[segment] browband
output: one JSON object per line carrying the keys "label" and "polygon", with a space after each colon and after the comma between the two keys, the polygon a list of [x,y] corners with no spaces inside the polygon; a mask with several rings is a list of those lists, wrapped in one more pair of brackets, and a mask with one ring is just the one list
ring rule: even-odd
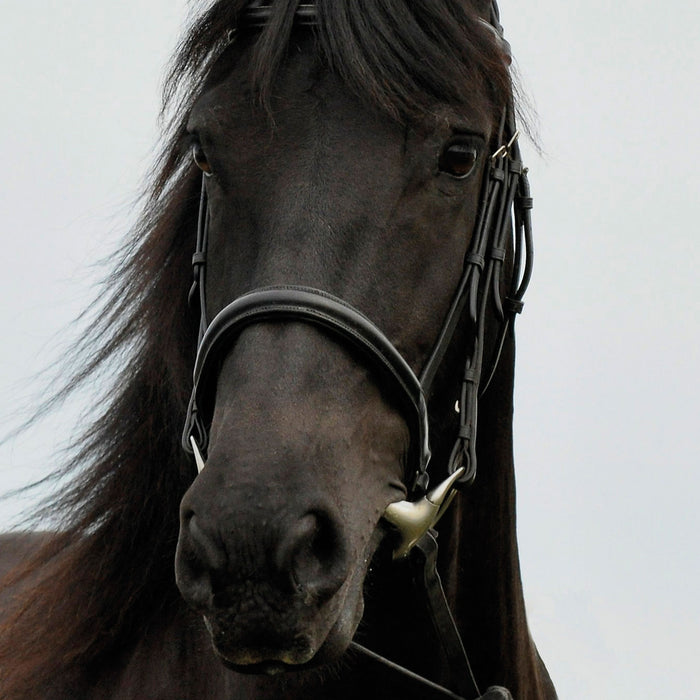
{"label": "browband", "polygon": [[[260,28],[265,26],[269,22],[272,11],[272,0],[251,0],[242,12],[239,18],[239,25],[253,28],[256,27]],[[294,20],[295,24],[302,26],[314,26],[317,22],[317,13],[315,4],[301,2],[297,8]]]}

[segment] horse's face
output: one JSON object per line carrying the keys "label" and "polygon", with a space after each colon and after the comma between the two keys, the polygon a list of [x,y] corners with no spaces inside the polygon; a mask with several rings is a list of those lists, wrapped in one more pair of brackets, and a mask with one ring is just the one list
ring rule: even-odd
{"label": "horse's face", "polygon": [[[187,601],[203,613],[217,652],[227,664],[242,670],[267,671],[332,660],[346,649],[363,614],[363,579],[383,531],[379,524],[387,504],[405,497],[404,472],[410,438],[406,421],[365,360],[342,342],[307,323],[273,321],[248,326],[225,353],[219,372],[206,466],[183,498],[176,570],[178,585]],[[457,114],[437,105],[432,118],[406,127],[356,100],[336,77],[319,67],[307,45],[293,46],[274,88],[270,116],[251,99],[246,60],[239,54],[230,73],[202,95],[192,111],[190,125],[201,165],[213,173],[207,180],[210,220],[206,294],[209,318],[242,293],[268,285],[307,285],[339,296],[372,318],[418,372],[432,347],[457,284],[477,211],[482,176],[493,129],[481,93],[475,91],[474,108]]]}

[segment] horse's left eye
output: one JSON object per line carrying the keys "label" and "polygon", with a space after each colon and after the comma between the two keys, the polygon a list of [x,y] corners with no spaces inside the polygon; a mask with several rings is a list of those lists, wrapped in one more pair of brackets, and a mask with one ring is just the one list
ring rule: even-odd
{"label": "horse's left eye", "polygon": [[478,158],[479,153],[475,145],[469,143],[453,142],[446,145],[440,156],[439,165],[439,170],[459,179],[463,179],[469,176],[475,168]]}

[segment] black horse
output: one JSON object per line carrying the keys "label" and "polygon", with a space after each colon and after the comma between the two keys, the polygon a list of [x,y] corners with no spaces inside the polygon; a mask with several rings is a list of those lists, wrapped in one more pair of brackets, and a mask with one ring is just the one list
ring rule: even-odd
{"label": "black horse", "polygon": [[[316,2],[217,0],[194,24],[181,46],[165,91],[173,127],[139,225],[111,280],[112,292],[84,345],[90,358],[65,389],[69,391],[117,358],[124,364],[103,411],[76,448],[73,481],[54,509],[65,525],[56,533],[5,536],[2,551],[4,579],[0,636],[0,695],[4,698],[379,698],[484,697],[525,699],[557,697],[528,632],[517,554],[511,429],[514,349],[512,323],[529,276],[529,193],[516,141],[509,53],[492,0],[320,0]],[[434,571],[438,530],[441,556]]]}

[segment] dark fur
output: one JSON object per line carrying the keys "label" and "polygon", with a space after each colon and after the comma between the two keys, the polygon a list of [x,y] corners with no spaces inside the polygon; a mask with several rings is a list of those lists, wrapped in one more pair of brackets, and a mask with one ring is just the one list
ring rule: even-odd
{"label": "dark fur", "polygon": [[[74,351],[83,361],[60,395],[68,394],[116,361],[122,368],[102,412],[75,447],[60,474],[71,475],[71,486],[47,511],[62,520],[61,532],[35,551],[4,583],[10,590],[22,592],[5,608],[3,626],[0,628],[0,693],[4,699],[40,697],[59,677],[63,685],[102,668],[107,659],[119,659],[136,642],[185,615],[173,580],[173,561],[178,530],[178,505],[195,472],[178,444],[190,385],[198,321],[187,305],[200,175],[190,163],[183,124],[204,80],[216,80],[216,63],[244,0],[219,0],[191,28],[173,63],[166,86],[164,112],[172,127],[143,206],[143,214],[130,239],[116,257],[116,269],[106,284],[110,294],[89,332]],[[458,104],[466,97],[462,86],[484,79],[490,86],[494,109],[503,104],[511,93],[510,79],[488,30],[480,26],[468,5],[457,0],[319,0],[318,55],[346,82],[348,88],[398,121],[408,121],[438,101]],[[495,454],[484,454],[479,482],[454,518],[464,520],[449,548],[461,557],[460,569],[447,566],[452,597],[457,600],[458,614],[469,619],[475,637],[466,639],[482,676],[522,689],[517,698],[540,697],[539,683],[546,684],[527,633],[512,522],[513,494],[509,404],[482,407],[483,423],[496,426]],[[259,100],[266,102],[291,32],[292,3],[278,2],[273,22],[262,32],[253,61]],[[506,635],[482,638],[480,631],[490,626],[483,616],[510,616]],[[474,607],[462,591],[482,589],[493,581],[508,581]],[[508,396],[513,384],[507,370],[490,392],[491,396]],[[508,678],[502,678],[494,667],[506,656],[513,660]]]}

